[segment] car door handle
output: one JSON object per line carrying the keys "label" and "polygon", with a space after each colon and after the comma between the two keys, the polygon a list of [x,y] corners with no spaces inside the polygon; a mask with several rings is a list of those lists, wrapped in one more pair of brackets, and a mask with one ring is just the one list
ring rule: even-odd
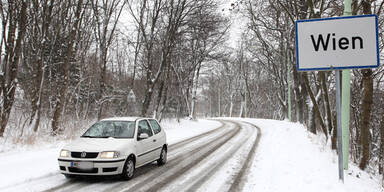
{"label": "car door handle", "polygon": [[156,142],[156,139],[154,139],[153,142]]}

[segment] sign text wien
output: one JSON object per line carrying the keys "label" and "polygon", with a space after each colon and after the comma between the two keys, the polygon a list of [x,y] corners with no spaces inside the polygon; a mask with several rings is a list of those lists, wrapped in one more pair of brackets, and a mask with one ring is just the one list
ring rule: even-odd
{"label": "sign text wien", "polygon": [[363,15],[361,16],[339,17],[296,21],[296,42],[297,68],[299,71],[320,70],[348,69],[355,68],[371,68],[379,66],[378,30],[377,25],[377,15]]}

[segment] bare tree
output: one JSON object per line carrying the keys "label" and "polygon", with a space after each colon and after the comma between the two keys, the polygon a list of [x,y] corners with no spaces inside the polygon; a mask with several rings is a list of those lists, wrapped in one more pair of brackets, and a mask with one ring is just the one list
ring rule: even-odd
{"label": "bare tree", "polygon": [[20,83],[25,93],[29,95],[31,106],[29,121],[30,130],[37,132],[39,126],[41,114],[42,97],[44,86],[46,66],[51,57],[50,52],[49,42],[53,41],[53,35],[51,32],[51,23],[53,15],[53,8],[55,4],[55,0],[45,0],[43,1],[32,1],[30,5],[30,14],[29,22],[30,23],[27,27],[25,42],[24,56],[23,62],[23,66],[19,75]]}
{"label": "bare tree", "polygon": [[196,112],[197,90],[199,86],[200,74],[204,63],[209,64],[209,62],[216,59],[219,54],[220,56],[222,51],[218,48],[224,44],[225,36],[229,26],[225,20],[217,14],[215,12],[218,8],[217,4],[213,1],[200,1],[198,5],[197,4],[198,9],[193,10],[187,20],[188,24],[184,35],[185,49],[184,56],[186,56],[186,63],[189,67],[188,82],[186,94],[189,92],[190,96],[189,100],[190,106],[189,116],[194,120],[196,117]]}
{"label": "bare tree", "polygon": [[29,1],[19,0],[10,0],[7,2],[0,1],[0,10],[2,25],[2,31],[0,49],[2,57],[1,66],[0,86],[1,96],[0,114],[1,118],[0,131],[0,137],[3,137],[4,132],[6,128],[10,115],[11,110],[14,102],[15,96],[15,92],[18,85],[17,80],[17,76],[19,69],[19,63],[21,55],[22,49],[22,42],[25,34],[26,28],[26,17],[28,6]]}
{"label": "bare tree", "polygon": [[98,46],[98,50],[99,56],[98,60],[100,73],[98,96],[97,94],[99,107],[98,112],[98,119],[100,119],[102,115],[103,103],[109,100],[105,98],[105,92],[107,82],[106,81],[107,70],[108,52],[114,38],[117,24],[125,5],[127,1],[115,0],[109,1],[91,0],[92,7],[95,20],[95,26],[94,31],[96,42]]}
{"label": "bare tree", "polygon": [[[138,29],[138,35],[141,35],[141,39],[143,46],[143,56],[142,69],[144,69],[146,86],[144,96],[145,98],[142,105],[142,110],[141,115],[145,117],[152,97],[153,90],[155,83],[159,78],[163,68],[159,68],[157,73],[154,73],[154,70],[156,70],[154,62],[155,42],[158,36],[158,26],[160,21],[161,13],[165,5],[163,0],[156,0],[152,2],[148,2],[147,0],[141,0],[139,1],[128,1],[128,5],[131,14],[135,21],[136,25]],[[139,6],[138,10],[134,9]],[[156,75],[154,78],[151,76]]]}
{"label": "bare tree", "polygon": [[64,103],[65,103],[69,80],[69,70],[71,63],[70,63],[72,59],[73,55],[73,46],[74,46],[77,35],[79,32],[79,26],[81,19],[81,13],[83,10],[83,0],[78,0],[75,8],[70,7],[72,6],[68,6],[68,9],[73,9],[74,11],[73,19],[73,23],[69,24],[69,29],[68,27],[69,34],[67,42],[67,46],[65,50],[65,55],[62,68],[63,71],[61,79],[61,91],[58,95],[56,102],[51,125],[52,127],[52,134],[56,135],[59,128],[59,122],[61,114],[63,110]]}

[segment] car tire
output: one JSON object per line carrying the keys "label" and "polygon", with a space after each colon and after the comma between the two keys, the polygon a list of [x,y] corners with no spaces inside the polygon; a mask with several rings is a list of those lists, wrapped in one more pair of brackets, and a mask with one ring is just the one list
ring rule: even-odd
{"label": "car tire", "polygon": [[125,163],[123,169],[123,171],[121,175],[121,178],[125,180],[129,180],[133,178],[135,169],[135,163],[132,157],[128,157],[128,158]]}
{"label": "car tire", "polygon": [[164,165],[167,161],[167,150],[164,146],[161,151],[160,157],[157,161],[158,166]]}

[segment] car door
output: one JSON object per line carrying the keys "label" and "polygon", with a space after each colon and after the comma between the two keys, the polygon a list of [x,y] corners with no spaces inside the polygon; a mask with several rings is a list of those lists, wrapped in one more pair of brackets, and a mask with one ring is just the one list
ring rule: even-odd
{"label": "car door", "polygon": [[[146,163],[147,163],[153,159],[153,150],[154,146],[153,137],[153,133],[147,121],[148,120],[143,119],[145,120],[141,120],[138,122],[137,141],[137,158],[138,162],[137,165],[140,166]],[[140,139],[139,137],[141,133],[145,133],[149,136],[148,137],[147,139]]]}
{"label": "car door", "polygon": [[154,133],[154,144],[157,150],[156,150],[154,154],[154,158],[157,159],[160,157],[161,150],[163,146],[165,143],[165,138],[164,131],[161,130],[161,127],[155,119],[148,119],[149,124],[150,124],[152,129]]}

